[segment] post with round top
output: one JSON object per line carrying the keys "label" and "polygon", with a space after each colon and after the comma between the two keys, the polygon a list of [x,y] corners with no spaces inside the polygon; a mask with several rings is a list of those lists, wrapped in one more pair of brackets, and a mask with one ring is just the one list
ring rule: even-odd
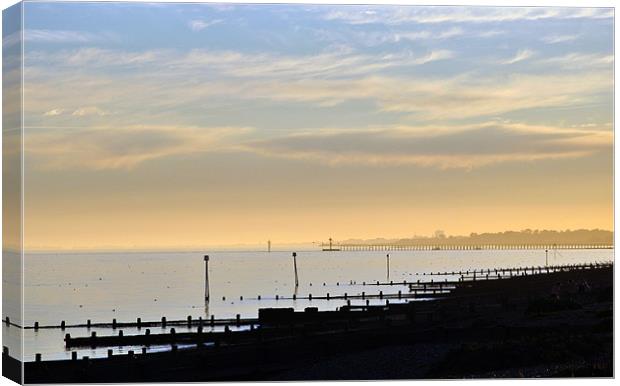
{"label": "post with round top", "polygon": [[293,257],[294,267],[295,283],[295,287],[297,287],[299,286],[298,279],[298,274],[296,260],[296,256],[297,256],[296,252],[293,252],[292,255]]}
{"label": "post with round top", "polygon": [[208,270],[209,255],[205,255],[204,257],[205,267],[205,301],[208,302],[210,297],[209,290],[209,268]]}

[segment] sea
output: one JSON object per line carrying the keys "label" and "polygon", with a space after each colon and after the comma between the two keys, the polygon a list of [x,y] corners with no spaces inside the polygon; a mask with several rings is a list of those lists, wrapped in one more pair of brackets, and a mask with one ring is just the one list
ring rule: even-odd
{"label": "sea", "polygon": [[[389,293],[405,292],[408,287],[386,283],[414,282],[433,272],[540,266],[544,266],[546,257],[549,265],[607,262],[613,261],[614,254],[612,249],[565,249],[549,251],[547,256],[544,250],[395,251],[295,251],[299,286],[295,288],[295,275],[292,251],[150,252],[52,253],[28,253],[24,260],[24,315],[2,315],[23,326],[59,325],[62,320],[68,325],[85,323],[89,319],[94,323],[116,320],[120,322],[159,321],[163,315],[169,320],[208,318],[233,318],[238,314],[243,318],[257,318],[259,308],[290,307],[301,310],[307,307],[317,307],[321,310],[334,310],[345,304],[346,300],[303,300],[281,299],[295,294],[299,297],[332,295]],[[23,357],[25,361],[33,361],[36,353],[41,353],[43,360],[71,358],[71,351],[65,349],[63,338],[67,332],[73,337],[88,336],[94,331],[100,336],[119,334],[110,328],[83,328],[23,330]],[[21,329],[2,323],[4,345],[9,347],[12,356],[20,357]],[[107,348],[95,349],[77,349],[79,356],[99,357],[107,355]],[[205,254],[209,254],[209,301],[205,302]],[[115,355],[125,353],[129,350],[139,351],[142,347],[113,347]],[[123,328],[125,335],[145,333],[134,328]],[[151,334],[166,332],[169,328],[151,328]],[[168,350],[165,346],[151,346],[148,351]],[[352,304],[364,304],[365,300],[351,300]],[[178,333],[188,328],[175,326]],[[385,302],[376,298],[371,304]],[[378,281],[387,285],[369,285]]]}

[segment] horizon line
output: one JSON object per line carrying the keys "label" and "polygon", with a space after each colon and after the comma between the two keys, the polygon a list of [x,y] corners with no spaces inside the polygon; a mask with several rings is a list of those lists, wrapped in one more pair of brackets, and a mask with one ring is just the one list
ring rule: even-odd
{"label": "horizon line", "polygon": [[[260,251],[266,251],[265,246],[270,242],[272,251],[276,252],[289,251],[289,249],[294,247],[303,248],[307,251],[312,251],[316,248],[321,248],[321,245],[329,242],[329,238],[325,241],[314,241],[274,243],[273,240],[269,239],[262,242],[226,244],[161,246],[116,246],[112,245],[106,246],[82,247],[55,247],[47,246],[23,247],[24,253],[65,253],[69,252],[78,253],[138,253],[142,252],[161,253],[184,253],[197,252],[204,253],[208,251],[216,252],[233,251],[241,251],[245,252]],[[615,233],[614,230],[595,228],[590,229],[584,228],[558,230],[554,229],[533,229],[527,228],[520,230],[509,230],[494,232],[471,232],[467,235],[451,235],[445,234],[443,238],[456,238],[460,237],[469,238],[473,234],[479,235],[488,234],[498,234],[510,232],[521,233],[526,231],[537,232],[554,232],[597,231]],[[335,244],[350,240],[358,240],[365,241],[382,239],[387,240],[428,239],[439,238],[434,235],[429,236],[417,235],[413,235],[408,237],[382,237],[360,238],[350,237],[333,241]]]}

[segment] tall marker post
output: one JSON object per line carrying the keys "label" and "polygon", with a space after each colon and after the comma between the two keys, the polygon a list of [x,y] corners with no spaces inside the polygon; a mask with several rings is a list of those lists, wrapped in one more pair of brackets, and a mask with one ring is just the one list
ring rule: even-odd
{"label": "tall marker post", "polygon": [[208,270],[209,255],[205,255],[204,257],[205,267],[205,301],[208,302],[209,300],[209,268]]}
{"label": "tall marker post", "polygon": [[386,257],[387,269],[387,281],[389,281],[390,277],[390,257],[389,252]]}
{"label": "tall marker post", "polygon": [[294,252],[292,253],[294,265],[295,283],[295,287],[298,287],[298,276],[296,260],[296,256],[297,256],[296,252]]}

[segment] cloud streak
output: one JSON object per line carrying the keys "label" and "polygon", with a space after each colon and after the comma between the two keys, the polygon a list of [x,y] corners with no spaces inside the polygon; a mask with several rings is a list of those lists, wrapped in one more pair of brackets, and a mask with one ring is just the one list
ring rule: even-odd
{"label": "cloud streak", "polygon": [[555,34],[553,35],[546,36],[541,39],[542,41],[549,44],[553,44],[569,42],[577,40],[580,36],[579,34],[567,35],[568,34],[562,35]]}
{"label": "cloud streak", "polygon": [[26,42],[46,43],[50,44],[54,43],[58,44],[75,43],[89,43],[109,41],[113,41],[117,39],[116,34],[107,32],[97,33],[84,31],[72,30],[44,29],[24,29],[24,38]]}
{"label": "cloud streak", "polygon": [[351,24],[381,24],[396,25],[410,23],[430,24],[441,23],[492,23],[554,19],[606,19],[613,18],[613,8],[580,8],[558,7],[434,7],[391,7],[387,6],[381,7],[352,6],[326,12],[324,16],[325,20],[339,21]]}
{"label": "cloud streak", "polygon": [[[336,106],[345,102],[364,101],[374,103],[377,112],[408,113],[417,120],[456,119],[496,116],[508,112],[534,108],[570,107],[591,103],[598,94],[611,92],[611,73],[605,69],[613,58],[572,55],[552,59],[539,65],[570,69],[579,68],[578,72],[533,75],[519,74],[480,77],[476,72],[449,77],[393,76],[381,75],[379,70],[405,62],[413,66],[448,58],[453,54],[448,51],[436,51],[423,56],[386,56],[366,62],[358,56],[324,54],[313,57],[309,60],[296,59],[273,61],[265,57],[258,59],[248,66],[243,55],[231,52],[225,55],[211,56],[197,51],[190,60],[182,60],[163,69],[158,66],[153,70],[120,78],[115,75],[68,74],[61,78],[47,76],[45,70],[28,68],[26,72],[27,86],[24,90],[27,102],[26,111],[40,117],[55,109],[75,111],[86,106],[95,106],[103,112],[115,111],[114,117],[119,119],[130,113],[137,117],[140,112],[149,111],[152,117],[158,111],[196,105],[215,98],[233,98],[239,101],[251,100],[293,103],[307,103],[319,106]],[[89,94],[75,93],[76,87],[92,90]],[[586,67],[595,65],[598,59],[600,69]],[[239,77],[248,78],[240,83]]]}
{"label": "cloud streak", "polygon": [[528,59],[532,57],[535,53],[532,51],[528,49],[524,49],[517,52],[514,57],[511,58],[502,62],[504,64],[508,64],[508,65],[520,62]]}
{"label": "cloud streak", "polygon": [[177,71],[216,71],[220,74],[231,77],[252,77],[256,78],[273,77],[285,78],[292,77],[337,77],[367,74],[394,68],[421,65],[435,61],[449,59],[455,56],[454,52],[446,49],[412,51],[408,50],[381,55],[371,55],[359,53],[347,47],[341,47],[317,54],[296,56],[269,54],[252,54],[233,51],[215,51],[200,49],[194,49],[182,55],[170,50],[154,50],[131,52],[90,47],[56,53],[32,52],[27,53],[27,60],[33,69],[39,66],[51,65],[67,69],[86,70],[132,68],[137,70],[162,71],[173,69]]}
{"label": "cloud streak", "polygon": [[603,150],[611,150],[614,135],[607,131],[594,131],[500,123],[486,123],[486,124],[458,127],[396,127],[384,129],[319,130],[246,143],[241,148],[264,156],[317,162],[333,166],[361,165],[372,166],[394,166],[411,165],[444,169],[470,169],[500,163],[566,159],[584,157]]}
{"label": "cloud streak", "polygon": [[605,68],[612,69],[614,61],[614,56],[612,55],[595,53],[585,53],[573,52],[560,56],[550,57],[539,61],[546,66],[552,66],[555,68],[559,68],[571,70],[582,70],[588,68]]}
{"label": "cloud streak", "polygon": [[587,103],[593,95],[604,91],[609,92],[611,87],[608,74],[589,73],[575,75],[522,75],[502,76],[501,79],[487,78],[481,79],[475,75],[463,76],[441,79],[404,79],[396,77],[367,77],[362,79],[321,81],[302,81],[278,83],[262,86],[262,97],[272,99],[305,102],[313,102],[326,106],[332,106],[351,100],[374,100],[381,111],[408,113],[414,114],[416,119],[428,120],[439,119],[459,119],[486,116],[494,116],[509,112],[532,108],[566,107]]}
{"label": "cloud streak", "polygon": [[139,125],[120,128],[109,127],[80,129],[52,129],[38,130],[31,128],[26,143],[26,154],[34,166],[40,169],[58,170],[71,169],[107,170],[114,169],[130,170],[145,162],[165,157],[176,156],[190,156],[198,153],[219,151],[228,147],[227,142],[234,138],[242,137],[253,130],[247,127],[195,127]]}
{"label": "cloud streak", "polygon": [[198,32],[203,30],[214,25],[221,23],[223,20],[219,19],[211,20],[206,20],[196,19],[188,22],[188,25],[191,30],[195,32]]}

